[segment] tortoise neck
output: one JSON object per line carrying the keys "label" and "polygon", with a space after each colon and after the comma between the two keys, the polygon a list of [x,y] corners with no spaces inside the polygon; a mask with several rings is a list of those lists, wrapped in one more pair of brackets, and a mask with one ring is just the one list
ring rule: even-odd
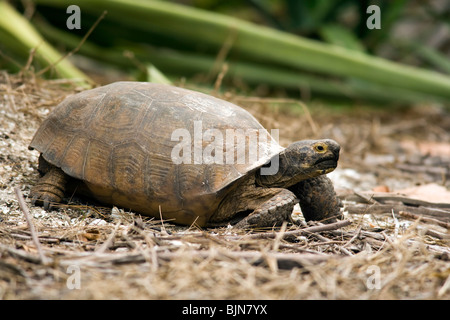
{"label": "tortoise neck", "polygon": [[276,156],[272,157],[270,161],[259,169],[256,173],[255,177],[255,181],[257,186],[266,187],[282,187],[286,185],[286,177],[285,173],[287,166],[287,160],[284,154],[277,154]]}

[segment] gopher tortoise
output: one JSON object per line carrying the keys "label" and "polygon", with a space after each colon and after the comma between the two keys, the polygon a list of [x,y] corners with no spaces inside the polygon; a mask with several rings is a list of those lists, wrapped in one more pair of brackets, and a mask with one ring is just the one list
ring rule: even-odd
{"label": "gopher tortoise", "polygon": [[336,169],[340,147],[334,140],[306,140],[293,143],[286,148],[281,147],[252,115],[236,105],[202,93],[167,85],[139,82],[117,82],[105,86],[85,91],[68,97],[54,109],[35,134],[29,148],[40,151],[39,164],[40,180],[31,188],[30,195],[33,202],[49,209],[52,203],[60,203],[65,195],[77,191],[106,204],[115,205],[144,215],[171,220],[178,224],[203,226],[232,223],[237,227],[272,227],[290,219],[294,205],[299,202],[305,219],[331,222],[340,216],[340,202],[329,179],[324,175]]}

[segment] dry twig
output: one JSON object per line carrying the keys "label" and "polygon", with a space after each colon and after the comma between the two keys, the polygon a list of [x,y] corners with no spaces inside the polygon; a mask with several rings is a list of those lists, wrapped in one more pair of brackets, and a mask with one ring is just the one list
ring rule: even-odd
{"label": "dry twig", "polygon": [[42,264],[46,264],[48,261],[44,254],[39,241],[38,236],[35,230],[33,222],[22,194],[19,188],[15,187],[14,190],[19,203],[19,205],[26,219],[29,228],[31,233],[32,238],[38,252],[39,257]]}
{"label": "dry twig", "polygon": [[[312,233],[316,233],[324,231],[329,231],[338,229],[347,226],[351,224],[351,220],[344,220],[328,224],[323,224],[306,228],[304,228],[292,231],[287,231],[283,233],[281,238],[285,238],[289,236],[293,236],[308,235]],[[263,239],[276,238],[278,234],[274,232],[272,233],[261,233],[246,235],[239,238],[244,239]]]}

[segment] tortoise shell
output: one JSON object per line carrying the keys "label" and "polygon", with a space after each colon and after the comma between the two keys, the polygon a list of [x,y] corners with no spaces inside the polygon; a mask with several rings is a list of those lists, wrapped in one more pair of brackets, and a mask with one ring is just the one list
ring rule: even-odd
{"label": "tortoise shell", "polygon": [[[162,215],[166,219],[176,219],[176,223],[189,224],[196,220],[199,225],[204,225],[215,211],[223,199],[233,187],[283,149],[251,114],[236,105],[202,93],[167,85],[139,82],[118,82],[70,96],[54,109],[35,134],[30,146],[39,151],[47,162],[62,169],[66,174],[85,183],[93,197],[105,203],[113,204],[158,218]],[[244,162],[237,156],[245,152]]]}

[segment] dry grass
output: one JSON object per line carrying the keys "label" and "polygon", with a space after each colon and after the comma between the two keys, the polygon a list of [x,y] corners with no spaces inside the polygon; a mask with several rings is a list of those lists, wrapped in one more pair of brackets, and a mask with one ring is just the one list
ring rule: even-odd
{"label": "dry grass", "polygon": [[[37,178],[37,152],[26,149],[33,134],[50,109],[66,96],[79,89],[70,83],[12,76],[2,73],[0,80],[0,297],[4,299],[385,299],[450,299],[450,255],[448,227],[406,219],[391,211],[367,214],[344,213],[350,225],[334,230],[306,233],[302,227],[290,225],[272,230],[257,230],[237,231],[226,227],[206,230],[176,226],[170,223],[147,219],[116,209],[70,204],[49,213],[26,202],[47,263],[42,263],[23,212],[19,207],[14,188],[18,187],[25,196]],[[328,136],[343,143],[341,167],[356,170],[366,175],[354,178],[354,189],[369,188],[380,184],[409,186],[418,182],[442,181],[431,171],[412,175],[394,165],[373,164],[374,159],[381,162],[380,155],[393,154],[401,164],[405,153],[399,149],[402,138],[449,142],[449,115],[425,108],[427,115],[425,127],[422,120],[424,111],[415,111],[405,114],[356,112],[341,114],[316,111],[309,117],[283,109],[274,110],[267,101],[243,102],[268,128],[285,128],[280,133],[283,145],[294,139]],[[337,174],[336,187],[341,186]],[[435,236],[428,235],[431,228]]]}

